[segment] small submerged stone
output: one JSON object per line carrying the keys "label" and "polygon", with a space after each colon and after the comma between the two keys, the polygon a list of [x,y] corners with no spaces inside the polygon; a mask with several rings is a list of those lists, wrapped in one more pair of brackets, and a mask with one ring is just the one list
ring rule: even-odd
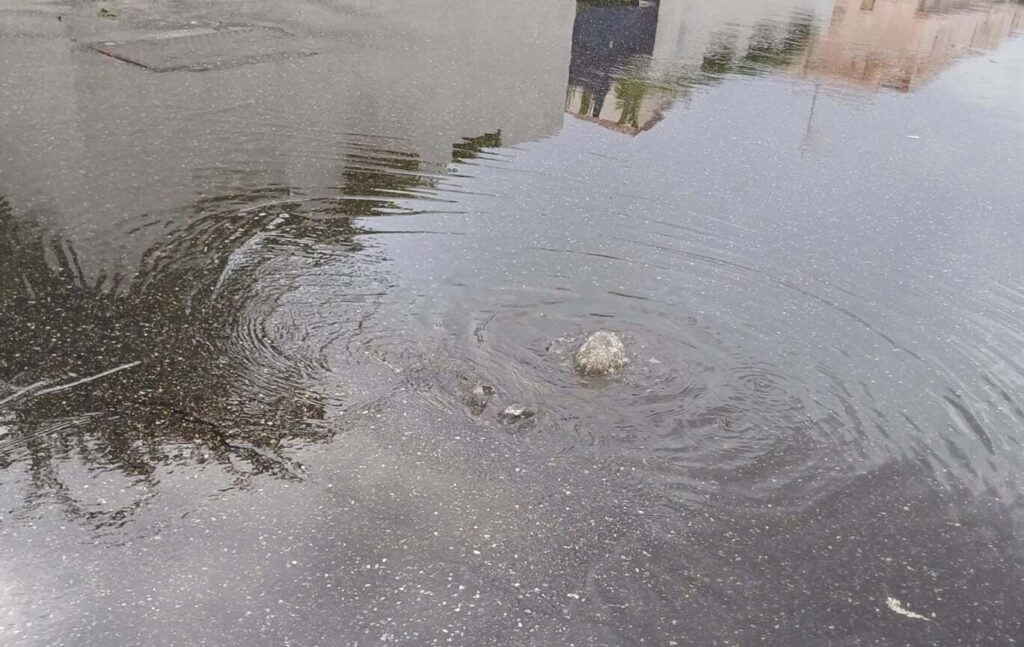
{"label": "small submerged stone", "polygon": [[480,415],[486,407],[488,402],[495,392],[494,386],[484,384],[476,384],[466,396],[466,403],[473,415]]}
{"label": "small submerged stone", "polygon": [[482,384],[478,384],[473,387],[471,394],[472,396],[481,400],[489,399],[494,394],[495,390],[492,385]]}
{"label": "small submerged stone", "polygon": [[506,407],[503,411],[498,414],[498,421],[504,424],[512,424],[527,420],[534,418],[537,414],[536,409],[517,404]]}
{"label": "small submerged stone", "polygon": [[609,375],[623,368],[628,362],[625,347],[621,339],[617,334],[607,331],[597,331],[588,336],[575,355],[574,362],[576,371],[585,376],[602,376]]}

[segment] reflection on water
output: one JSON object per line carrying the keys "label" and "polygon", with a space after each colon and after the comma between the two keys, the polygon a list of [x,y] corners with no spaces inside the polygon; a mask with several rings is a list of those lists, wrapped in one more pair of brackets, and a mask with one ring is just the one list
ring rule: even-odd
{"label": "reflection on water", "polygon": [[[244,217],[226,206],[242,195],[199,201],[193,208],[204,216],[174,238],[148,250],[135,279],[122,291],[102,276],[89,280],[79,263],[77,250],[69,242],[51,239],[30,219],[19,218],[6,200],[0,202],[4,276],[21,278],[3,285],[5,343],[15,351],[4,356],[4,373],[8,388],[6,433],[0,440],[0,459],[6,467],[22,463],[29,468],[27,502],[35,507],[51,499],[73,517],[82,517],[98,527],[126,521],[133,508],[149,498],[158,466],[184,461],[219,464],[241,485],[259,473],[301,479],[301,468],[283,456],[292,443],[329,438],[334,432],[324,425],[324,403],[316,392],[296,391],[308,369],[301,357],[275,358],[273,348],[263,348],[265,333],[252,325],[250,282],[272,252],[277,262],[314,241],[338,250],[358,251],[348,219],[276,221],[266,213]],[[78,462],[121,474],[121,498],[104,505],[81,475],[61,473]],[[263,259],[234,260],[241,250],[259,245]],[[256,363],[251,374],[239,359]],[[267,190],[260,198],[287,193]],[[114,367],[124,368],[108,376],[102,375]]]}
{"label": "reflection on water", "polygon": [[[3,229],[0,269],[9,280],[2,285],[5,339],[3,408],[6,418],[0,442],[0,466],[23,463],[30,468],[30,505],[53,498],[70,517],[81,517],[98,526],[123,523],[147,498],[157,466],[179,462],[220,465],[233,479],[233,487],[244,487],[256,475],[302,480],[302,465],[286,457],[305,443],[331,439],[339,425],[325,422],[327,405],[343,406],[343,393],[324,388],[324,359],[308,346],[310,334],[329,336],[332,327],[365,326],[384,287],[373,266],[380,260],[364,251],[353,217],[405,213],[391,198],[415,195],[438,184],[416,155],[356,141],[340,159],[339,184],[346,192],[333,198],[305,199],[303,189],[268,182],[267,174],[219,169],[202,169],[203,185],[219,187],[221,194],[198,197],[178,218],[188,222],[145,250],[139,267],[129,276],[88,275],[72,238],[57,238],[39,225],[46,215],[23,217],[0,195],[0,223]],[[83,482],[61,478],[61,463],[94,464],[123,474],[122,487],[147,493],[126,507],[86,506],[78,499]],[[298,277],[311,275],[333,284],[318,300],[340,291],[348,307],[332,304],[332,312],[349,318],[307,330],[310,304],[294,285]],[[452,145],[451,160],[470,161],[486,147],[500,145],[500,133],[465,139]]]}
{"label": "reflection on water", "polygon": [[672,100],[671,94],[661,96],[641,80],[624,78],[623,69],[632,62],[649,56],[653,51],[658,21],[658,7],[655,3],[631,4],[578,2],[573,32],[573,43],[569,83],[566,100],[566,110],[575,115],[633,135],[650,128],[661,118],[661,112]]}
{"label": "reflection on water", "polygon": [[[567,1],[348,0],[223,8],[218,2],[133,3],[113,17],[56,5],[0,9],[0,383],[0,641],[36,644],[708,644],[1012,644],[1023,636],[1024,570],[1020,424],[1024,419],[1024,289],[1019,142],[1006,135],[1005,117],[928,81],[978,52],[999,47],[1008,74],[1018,73],[1022,5],[1006,2],[747,0]],[[167,37],[179,30],[203,29],[203,57],[229,56],[232,65],[205,72],[152,72],[97,55],[86,43]],[[570,370],[575,344],[599,327],[622,333],[631,353],[629,368],[615,381],[583,380]],[[274,28],[279,49],[317,55],[268,59],[223,49],[217,29],[242,23]],[[516,403],[538,409],[532,425],[501,425],[497,412]],[[873,102],[853,101],[836,87],[878,94]]]}
{"label": "reflection on water", "polygon": [[962,57],[996,48],[1004,39],[1024,31],[1024,8],[1017,2],[976,3],[972,0],[924,3],[919,0],[835,1],[828,16],[819,2],[695,2],[688,0],[610,3],[579,0],[573,32],[573,52],[565,109],[569,113],[631,136],[653,128],[676,101],[685,100],[694,87],[716,83],[726,76],[790,73],[800,78],[868,91],[889,88],[905,92],[912,91]]}
{"label": "reflection on water", "polygon": [[828,27],[807,51],[804,60],[796,67],[798,76],[871,91],[888,88],[903,92],[913,91],[962,57],[996,48],[1006,38],[1024,31],[1024,7],[1015,2],[995,3],[980,7],[969,0],[934,2],[915,0],[867,0],[860,2],[840,0],[835,3]]}

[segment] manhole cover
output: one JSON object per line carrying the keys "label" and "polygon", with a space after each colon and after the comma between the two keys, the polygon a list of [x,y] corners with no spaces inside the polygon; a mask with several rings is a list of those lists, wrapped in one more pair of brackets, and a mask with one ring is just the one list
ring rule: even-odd
{"label": "manhole cover", "polygon": [[165,33],[143,39],[123,41],[107,41],[90,44],[90,48],[104,55],[156,72],[183,71],[205,71],[312,55],[316,53],[297,49],[294,37],[283,30],[268,28],[237,27],[214,29],[190,29]]}

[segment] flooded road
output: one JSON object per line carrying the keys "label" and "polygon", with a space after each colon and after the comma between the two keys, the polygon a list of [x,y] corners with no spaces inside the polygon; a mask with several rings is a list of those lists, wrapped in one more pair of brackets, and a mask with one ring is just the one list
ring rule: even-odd
{"label": "flooded road", "polygon": [[[666,0],[638,4],[555,0],[251,2],[0,2],[0,645],[1024,645],[1024,4],[965,0]],[[610,379],[574,373],[575,348],[595,329],[623,337],[630,363]],[[536,412],[520,422],[499,415],[510,405]]]}

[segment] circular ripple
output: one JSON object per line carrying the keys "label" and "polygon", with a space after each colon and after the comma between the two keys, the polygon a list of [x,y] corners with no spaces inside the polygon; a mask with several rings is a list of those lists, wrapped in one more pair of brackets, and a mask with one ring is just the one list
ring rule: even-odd
{"label": "circular ripple", "polygon": [[[501,302],[451,313],[438,327],[459,332],[447,338],[444,353],[475,381],[496,386],[491,413],[514,401],[538,408],[542,418],[534,433],[556,437],[566,451],[581,445],[599,454],[643,463],[669,481],[699,491],[717,489],[727,480],[728,487],[763,494],[797,480],[813,480],[828,474],[839,458],[855,455],[863,428],[862,413],[852,405],[843,382],[820,367],[804,367],[791,358],[752,358],[750,351],[730,342],[695,317],[672,317],[668,308],[617,296],[584,300],[557,293],[525,289],[502,294]],[[573,372],[572,355],[588,333],[602,328],[622,334],[629,352],[629,365],[613,378],[588,378]]]}

